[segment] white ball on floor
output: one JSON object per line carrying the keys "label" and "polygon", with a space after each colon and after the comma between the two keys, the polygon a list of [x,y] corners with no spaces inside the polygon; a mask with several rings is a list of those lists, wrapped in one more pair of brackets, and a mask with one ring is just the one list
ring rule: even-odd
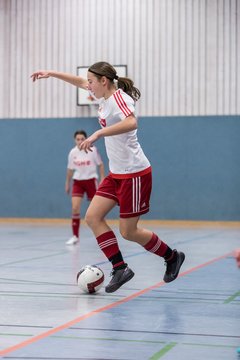
{"label": "white ball on floor", "polygon": [[83,292],[88,293],[90,294],[95,293],[100,290],[103,285],[104,281],[104,274],[102,270],[98,267],[95,265],[87,265],[80,269],[80,270],[77,275],[77,283],[79,287]]}

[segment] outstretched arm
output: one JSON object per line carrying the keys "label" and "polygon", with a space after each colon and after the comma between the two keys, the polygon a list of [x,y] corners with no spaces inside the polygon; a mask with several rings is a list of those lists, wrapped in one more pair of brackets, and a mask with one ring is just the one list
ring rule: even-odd
{"label": "outstretched arm", "polygon": [[62,80],[80,88],[87,90],[88,90],[88,83],[87,79],[74,75],[71,74],[54,71],[50,71],[42,70],[43,71],[38,71],[33,73],[31,76],[31,77],[33,81],[34,82],[41,79],[46,78],[53,77]]}

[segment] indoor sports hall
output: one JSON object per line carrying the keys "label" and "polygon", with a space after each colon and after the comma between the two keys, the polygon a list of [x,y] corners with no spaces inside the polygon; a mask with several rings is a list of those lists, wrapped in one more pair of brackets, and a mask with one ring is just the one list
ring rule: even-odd
{"label": "indoor sports hall", "polygon": [[[54,360],[240,360],[240,354],[240,55],[240,0],[0,0],[0,66],[2,70],[0,94],[0,359]],[[108,293],[104,291],[111,278],[112,265],[101,250],[95,237],[84,217],[90,203],[84,194],[80,215],[81,219],[78,243],[66,245],[72,231],[71,193],[67,193],[65,185],[69,151],[74,147],[74,133],[81,128],[90,136],[100,128],[98,116],[98,102],[90,93],[50,76],[33,83],[31,76],[36,71],[55,71],[69,73],[79,77],[87,77],[89,67],[99,61],[105,61],[113,65],[118,75],[114,84],[118,87],[121,76],[130,78],[141,92],[141,98],[136,102],[137,137],[152,167],[152,189],[149,212],[141,216],[138,226],[154,233],[171,248],[183,252],[185,258],[177,278],[168,284],[162,280],[167,267],[164,260],[135,243],[124,239],[120,230],[119,209],[118,205],[109,212],[106,221],[115,234],[124,259],[136,275],[114,292]],[[99,290],[91,294],[82,291],[77,281],[77,273],[87,265],[96,265],[104,272],[104,282]],[[95,143],[104,164],[105,174],[109,174],[109,162],[103,137]]]}

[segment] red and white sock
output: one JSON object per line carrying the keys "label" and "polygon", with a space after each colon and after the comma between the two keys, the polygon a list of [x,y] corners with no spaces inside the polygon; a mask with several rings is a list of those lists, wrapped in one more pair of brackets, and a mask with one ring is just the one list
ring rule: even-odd
{"label": "red and white sock", "polygon": [[73,235],[77,237],[78,239],[79,235],[80,223],[81,219],[80,218],[80,214],[72,214],[72,231]]}
{"label": "red and white sock", "polygon": [[154,232],[152,235],[152,237],[150,240],[144,247],[147,251],[151,252],[161,257],[163,257],[168,261],[172,256],[172,249],[168,247],[168,245],[161,240],[159,238]]}
{"label": "red and white sock", "polygon": [[120,252],[118,244],[117,239],[113,231],[109,231],[105,233],[104,233],[97,237],[97,241],[100,248],[105,255],[112,264],[113,268],[120,267],[125,264],[124,260],[123,260],[121,252]]}

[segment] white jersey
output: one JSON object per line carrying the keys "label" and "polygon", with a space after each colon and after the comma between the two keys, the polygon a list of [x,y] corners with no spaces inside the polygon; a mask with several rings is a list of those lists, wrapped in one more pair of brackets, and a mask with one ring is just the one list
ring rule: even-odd
{"label": "white jersey", "polygon": [[74,170],[73,179],[80,180],[85,180],[94,178],[98,178],[97,166],[103,163],[100,155],[97,149],[94,145],[92,148],[92,152],[87,153],[83,150],[78,150],[80,149],[76,146],[69,152],[68,159],[68,163],[67,168],[71,170]]}
{"label": "white jersey", "polygon": [[[124,175],[131,174],[142,171],[149,167],[150,165],[149,161],[145,155],[138,141],[137,134],[137,130],[133,130],[129,132],[113,136],[105,137],[106,150],[109,161],[109,168],[111,173]],[[107,99],[101,99],[98,112],[99,117],[99,121],[102,127],[111,126],[121,121],[127,117],[132,113],[135,114],[135,107],[133,99],[121,89],[119,89]]]}

